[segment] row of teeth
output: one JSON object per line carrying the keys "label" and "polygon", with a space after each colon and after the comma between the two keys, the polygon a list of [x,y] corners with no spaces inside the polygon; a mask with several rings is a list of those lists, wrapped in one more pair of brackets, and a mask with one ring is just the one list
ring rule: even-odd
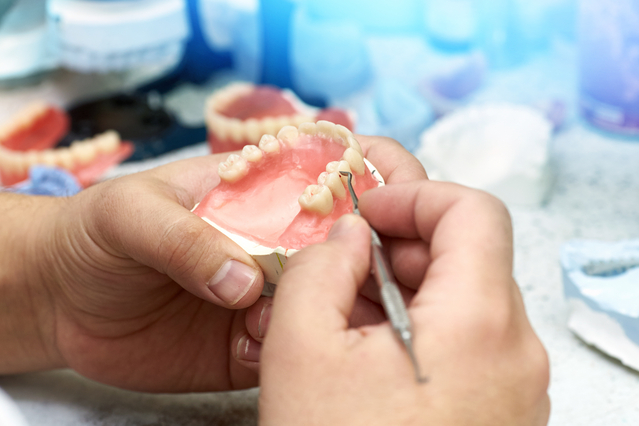
{"label": "row of teeth", "polygon": [[309,185],[299,199],[299,203],[302,209],[325,216],[331,213],[333,206],[333,197],[340,199],[345,199],[347,194],[346,190],[347,178],[341,175],[339,171],[346,171],[351,172],[355,175],[364,175],[366,167],[361,148],[350,130],[343,126],[321,120],[315,123],[310,122],[301,124],[298,128],[291,126],[285,126],[274,136],[266,134],[260,140],[258,146],[252,145],[245,145],[240,155],[232,154],[218,166],[218,173],[221,179],[229,183],[237,182],[243,178],[249,173],[250,163],[256,163],[260,161],[266,156],[280,153],[282,148],[295,146],[300,135],[317,135],[326,137],[339,142],[346,148],[340,160],[331,162],[326,167],[326,171],[320,174],[317,185]]}
{"label": "row of teeth", "polygon": [[238,143],[257,145],[264,134],[276,135],[280,129],[288,125],[296,126],[314,120],[310,112],[285,116],[271,117],[266,117],[259,119],[251,118],[244,120],[227,117],[221,113],[229,104],[239,97],[248,95],[254,89],[253,85],[246,83],[234,83],[218,91],[208,99],[206,107],[206,121],[207,127],[219,140],[229,140]]}
{"label": "row of teeth", "polygon": [[32,126],[34,122],[48,111],[49,107],[45,102],[37,102],[29,105],[10,118],[6,124],[0,126],[0,142],[7,139],[14,134]]}
{"label": "row of teeth", "polygon": [[90,163],[100,154],[109,154],[117,151],[121,143],[120,138],[118,133],[114,131],[109,131],[86,140],[73,142],[70,147],[38,151],[33,150],[25,152],[8,150],[0,147],[0,170],[11,175],[19,175],[26,174],[31,166],[36,165],[45,165],[62,168],[70,171],[79,166],[83,166]]}

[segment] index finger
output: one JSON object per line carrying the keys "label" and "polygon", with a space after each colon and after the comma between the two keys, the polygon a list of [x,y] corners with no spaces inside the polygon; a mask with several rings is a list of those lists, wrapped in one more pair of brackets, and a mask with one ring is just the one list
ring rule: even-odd
{"label": "index finger", "polygon": [[420,161],[395,140],[388,137],[356,135],[355,137],[361,145],[364,155],[378,170],[388,184],[427,179],[427,174]]}
{"label": "index finger", "polygon": [[388,236],[411,239],[420,239],[429,244],[431,260],[427,276],[432,277],[439,273],[465,281],[486,277],[486,282],[494,282],[495,276],[512,278],[512,231],[510,217],[505,207],[500,201],[484,192],[449,183],[422,181],[376,188],[361,194],[359,208],[373,227]]}

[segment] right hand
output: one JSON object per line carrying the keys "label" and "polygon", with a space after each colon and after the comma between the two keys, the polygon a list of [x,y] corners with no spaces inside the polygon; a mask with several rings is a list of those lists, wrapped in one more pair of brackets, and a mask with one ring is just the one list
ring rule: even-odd
{"label": "right hand", "polygon": [[306,248],[291,258],[278,285],[261,354],[260,418],[263,425],[443,425],[452,426],[491,425],[545,425],[549,416],[549,399],[547,394],[549,367],[545,350],[528,322],[519,290],[512,276],[512,233],[509,215],[501,203],[487,194],[452,184],[422,181],[377,188],[361,195],[360,208],[365,218],[382,234],[404,242],[395,248],[392,262],[398,276],[406,282],[419,278],[418,290],[407,308],[413,322],[415,351],[423,373],[431,379],[425,384],[416,384],[412,366],[404,348],[396,339],[388,322],[356,328],[349,327],[349,320],[358,292],[369,274],[370,231],[362,219],[350,214],[339,220],[331,231],[327,242]]}

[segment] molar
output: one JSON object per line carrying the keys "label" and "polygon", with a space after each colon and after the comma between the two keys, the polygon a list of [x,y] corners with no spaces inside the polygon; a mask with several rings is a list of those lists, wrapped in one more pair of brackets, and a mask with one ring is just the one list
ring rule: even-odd
{"label": "molar", "polygon": [[236,154],[231,154],[225,161],[219,164],[218,169],[218,174],[221,179],[229,183],[233,183],[238,181],[244,177],[248,174],[248,164],[246,160],[240,156]]}
{"label": "molar", "polygon": [[259,148],[266,153],[271,154],[280,152],[280,145],[279,141],[276,137],[271,135],[266,134],[261,137],[259,144]]}
{"label": "molar", "polygon": [[303,194],[299,197],[298,201],[302,209],[324,216],[326,216],[332,212],[333,208],[333,199],[331,191],[327,186],[321,185],[309,185],[305,190]]}
{"label": "molar", "polygon": [[345,150],[342,158],[347,162],[355,174],[359,175],[363,175],[366,167],[363,158],[358,151],[351,147],[350,147]]}
{"label": "molar", "polygon": [[[343,171],[347,172],[351,172],[351,168],[348,162],[344,160],[339,161],[334,161],[327,164],[326,169],[327,173],[337,173],[345,186],[348,184],[348,177],[339,174],[339,172]],[[352,180],[353,186],[355,183],[355,177],[353,176]]]}
{"label": "molar", "polygon": [[294,146],[296,143],[299,136],[299,132],[297,128],[293,126],[288,125],[281,128],[277,134],[277,139],[281,140],[285,144],[289,146]]}
{"label": "molar", "polygon": [[346,198],[346,190],[342,182],[340,175],[336,172],[329,173],[327,172],[322,172],[318,178],[318,184],[327,186],[331,191],[334,196],[342,200]]}
{"label": "molar", "polygon": [[240,155],[244,159],[249,162],[259,162],[263,157],[263,152],[255,145],[248,145],[244,146]]}

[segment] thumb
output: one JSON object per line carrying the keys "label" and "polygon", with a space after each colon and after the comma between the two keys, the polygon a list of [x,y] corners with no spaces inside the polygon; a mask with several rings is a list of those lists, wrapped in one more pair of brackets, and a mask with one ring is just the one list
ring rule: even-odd
{"label": "thumb", "polygon": [[[227,308],[246,308],[259,298],[264,283],[261,270],[255,261],[240,247],[186,208],[165,196],[145,187],[140,188],[132,184],[126,185],[116,181],[110,185],[103,185],[102,192],[95,193],[101,195],[93,205],[97,213],[89,216],[93,229],[92,235],[96,241],[106,240],[107,251],[115,250],[168,276],[188,291],[203,299]],[[95,196],[88,201],[96,201]]]}
{"label": "thumb", "polygon": [[308,330],[313,330],[313,336],[319,341],[324,341],[320,335],[327,333],[326,339],[337,331],[345,330],[357,296],[358,288],[366,279],[369,273],[370,249],[370,229],[365,220],[352,214],[348,214],[339,219],[332,228],[326,242],[307,247],[293,256],[287,263],[275,295],[270,331],[286,329],[297,335],[308,335]]}

